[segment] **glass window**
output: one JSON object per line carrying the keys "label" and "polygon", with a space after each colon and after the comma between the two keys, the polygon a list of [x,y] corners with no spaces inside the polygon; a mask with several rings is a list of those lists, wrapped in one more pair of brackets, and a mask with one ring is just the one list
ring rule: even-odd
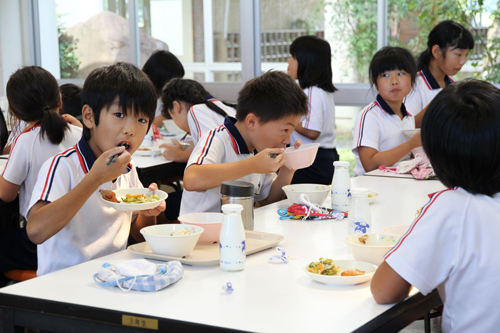
{"label": "glass window", "polygon": [[[54,74],[58,78],[79,78],[84,79],[94,69],[120,61],[130,62],[130,51],[127,0],[53,0],[55,10],[50,12],[47,4],[52,1],[39,1],[40,30],[42,65]],[[56,40],[56,46],[52,41]]]}
{"label": "glass window", "polygon": [[151,54],[158,49],[168,50],[178,57],[183,64],[188,78],[193,78],[199,81],[212,82],[228,81],[241,82],[241,64],[239,44],[240,28],[240,11],[239,0],[139,0],[139,22],[141,46],[141,65],[145,63]]}

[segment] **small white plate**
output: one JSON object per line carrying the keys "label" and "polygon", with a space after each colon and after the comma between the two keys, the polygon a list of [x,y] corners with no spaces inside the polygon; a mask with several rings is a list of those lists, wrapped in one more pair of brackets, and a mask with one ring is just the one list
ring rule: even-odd
{"label": "small white plate", "polygon": [[[158,156],[162,154],[160,149],[157,147],[147,147],[142,148],[140,147],[135,151],[133,155],[140,156],[151,156],[155,154]],[[141,149],[149,149],[147,150],[139,150]]]}
{"label": "small white plate", "polygon": [[[118,203],[111,202],[106,200],[101,197],[101,200],[116,209],[120,211],[126,211],[124,212],[152,209],[156,207],[169,196],[166,192],[160,190],[156,190],[155,193],[161,197],[158,201],[137,204],[125,203],[122,202]],[[147,188],[132,188],[128,189],[121,189],[113,191],[115,193],[118,200],[121,201],[121,198],[125,198],[127,194],[137,195],[138,194],[150,194],[150,190]]]}
{"label": "small white plate", "polygon": [[[303,270],[314,280],[321,283],[331,285],[353,285],[363,283],[371,279],[378,266],[367,262],[351,260],[333,260],[333,265],[340,267],[340,272],[335,275],[327,275],[315,274],[308,271],[309,265],[303,266]],[[357,276],[342,276],[340,275],[343,271],[352,269],[357,269],[365,272],[365,274]]]}

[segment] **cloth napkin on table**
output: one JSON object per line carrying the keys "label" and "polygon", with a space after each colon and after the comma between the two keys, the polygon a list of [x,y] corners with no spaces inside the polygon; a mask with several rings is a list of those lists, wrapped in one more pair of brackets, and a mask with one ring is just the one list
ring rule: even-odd
{"label": "cloth napkin on table", "polygon": [[108,263],[103,264],[98,273],[93,276],[95,282],[102,286],[111,287],[117,286],[124,291],[132,290],[153,292],[158,291],[178,281],[183,275],[184,271],[182,265],[179,261],[172,261],[159,264],[155,264],[143,259],[136,259],[123,262],[116,265],[112,265]]}

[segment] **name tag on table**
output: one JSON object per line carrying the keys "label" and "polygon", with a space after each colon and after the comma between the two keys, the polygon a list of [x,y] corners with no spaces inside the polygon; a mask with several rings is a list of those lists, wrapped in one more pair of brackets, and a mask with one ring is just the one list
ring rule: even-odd
{"label": "name tag on table", "polygon": [[154,330],[158,330],[158,320],[154,319],[141,317],[125,315],[122,315],[122,325],[127,326],[139,327],[142,328]]}

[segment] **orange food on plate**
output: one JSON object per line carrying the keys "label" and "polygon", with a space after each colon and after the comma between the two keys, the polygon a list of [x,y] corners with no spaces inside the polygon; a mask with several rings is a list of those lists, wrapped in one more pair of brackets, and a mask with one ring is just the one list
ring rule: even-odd
{"label": "orange food on plate", "polygon": [[342,271],[341,276],[355,276],[364,275],[365,273],[365,271],[362,271],[357,269],[354,269],[350,270]]}
{"label": "orange food on plate", "polygon": [[151,149],[149,148],[138,148],[137,151],[151,151]]}
{"label": "orange food on plate", "polygon": [[107,190],[101,190],[98,192],[100,192],[104,200],[117,203],[121,203],[119,202],[121,201],[117,200],[116,195],[113,191]]}

